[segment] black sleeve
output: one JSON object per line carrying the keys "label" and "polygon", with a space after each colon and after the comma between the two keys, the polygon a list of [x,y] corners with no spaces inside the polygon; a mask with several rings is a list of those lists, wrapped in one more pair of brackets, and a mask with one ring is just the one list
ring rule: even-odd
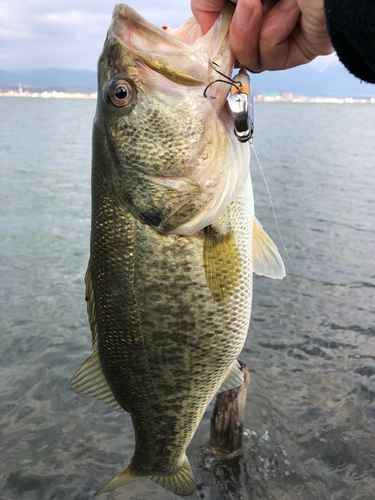
{"label": "black sleeve", "polygon": [[327,27],[330,35],[331,41],[342,63],[346,66],[349,71],[362,80],[375,84],[375,0],[324,0],[327,23]]}

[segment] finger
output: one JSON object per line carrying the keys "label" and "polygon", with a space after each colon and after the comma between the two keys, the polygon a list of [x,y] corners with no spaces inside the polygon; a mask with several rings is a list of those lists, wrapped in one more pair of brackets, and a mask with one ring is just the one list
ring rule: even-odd
{"label": "finger", "polygon": [[230,41],[232,49],[237,59],[249,69],[255,71],[262,71],[259,59],[258,46],[258,38],[261,27],[263,15],[262,4],[260,0],[238,0],[231,25],[230,32]]}
{"label": "finger", "polygon": [[[259,37],[259,42],[260,62],[265,69],[272,70],[286,69],[288,67],[288,60],[290,50],[295,48],[290,35],[296,29],[301,13],[296,0],[283,0],[274,6],[264,17],[263,25]],[[308,60],[301,60],[298,64],[304,64]]]}
{"label": "finger", "polygon": [[307,4],[308,10],[304,4],[305,11],[301,12],[296,0],[282,0],[265,16],[259,38],[260,64],[267,70],[278,70],[291,68],[309,62],[319,55],[327,55],[333,51],[326,25],[324,10],[315,4]]}
{"label": "finger", "polygon": [[226,4],[226,0],[191,0],[191,8],[194,16],[197,20],[201,28],[203,34],[207,33],[208,30],[212,27],[214,23]]}

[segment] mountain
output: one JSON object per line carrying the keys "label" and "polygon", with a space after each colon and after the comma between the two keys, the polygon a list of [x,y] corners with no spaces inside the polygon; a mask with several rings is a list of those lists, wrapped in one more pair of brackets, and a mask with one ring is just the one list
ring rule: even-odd
{"label": "mountain", "polygon": [[97,87],[97,77],[96,72],[87,70],[75,70],[65,69],[50,68],[42,70],[30,70],[8,71],[0,71],[0,86],[12,86],[16,85],[27,86],[42,88],[53,88],[58,91],[61,88],[83,88],[95,91]]}
{"label": "mountain", "polygon": [[309,96],[336,97],[371,97],[375,96],[375,84],[371,84],[361,81],[350,73],[341,63],[335,62],[323,69],[319,70],[310,64],[301,66],[284,71],[265,72],[251,76],[255,94],[265,94],[277,92],[281,94],[285,92],[297,95]]}
{"label": "mountain", "polygon": [[[353,97],[375,97],[375,85],[366,83],[359,80],[348,72],[345,67],[338,62],[334,62],[326,67],[318,68],[310,64],[284,71],[268,72],[252,75],[254,90],[256,94],[282,93],[286,92],[306,96]],[[87,70],[75,70],[50,68],[43,70],[0,71],[0,86],[7,87],[17,85],[59,90],[73,88],[88,92],[96,90],[97,84],[96,72]]]}

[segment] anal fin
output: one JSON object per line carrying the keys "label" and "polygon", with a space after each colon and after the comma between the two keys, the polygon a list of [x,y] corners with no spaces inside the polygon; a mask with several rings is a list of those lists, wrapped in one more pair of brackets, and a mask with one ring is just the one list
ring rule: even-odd
{"label": "anal fin", "polygon": [[223,382],[221,386],[217,392],[219,394],[226,391],[239,387],[244,381],[244,376],[242,371],[241,366],[236,359],[231,368]]}

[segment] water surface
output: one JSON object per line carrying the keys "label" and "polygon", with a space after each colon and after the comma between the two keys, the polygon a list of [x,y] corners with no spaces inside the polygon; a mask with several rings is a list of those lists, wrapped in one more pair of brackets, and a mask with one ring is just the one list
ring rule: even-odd
{"label": "water surface", "polygon": [[[244,499],[297,500],[373,500],[375,496],[375,138],[375,109],[373,105],[257,103],[255,145],[271,190],[282,236],[291,258],[300,287],[317,319],[318,327],[300,298],[290,265],[284,253],[288,276],[281,282],[255,276],[253,309],[250,331],[241,358],[247,365],[252,379],[248,390],[243,454],[238,462],[222,463],[212,460],[208,447],[211,404],[187,452],[197,479],[197,492],[189,498],[212,500]],[[90,352],[90,334],[87,322],[83,280],[89,254],[91,125],[95,109],[95,101],[72,99],[0,98],[0,343],[0,497],[9,500],[85,500],[127,464],[135,445],[129,415],[116,412],[104,404],[69,392],[69,380]],[[261,174],[252,156],[251,164],[257,216],[278,246],[282,248]],[[177,497],[148,481],[133,483],[107,495],[107,499],[171,500]]]}

